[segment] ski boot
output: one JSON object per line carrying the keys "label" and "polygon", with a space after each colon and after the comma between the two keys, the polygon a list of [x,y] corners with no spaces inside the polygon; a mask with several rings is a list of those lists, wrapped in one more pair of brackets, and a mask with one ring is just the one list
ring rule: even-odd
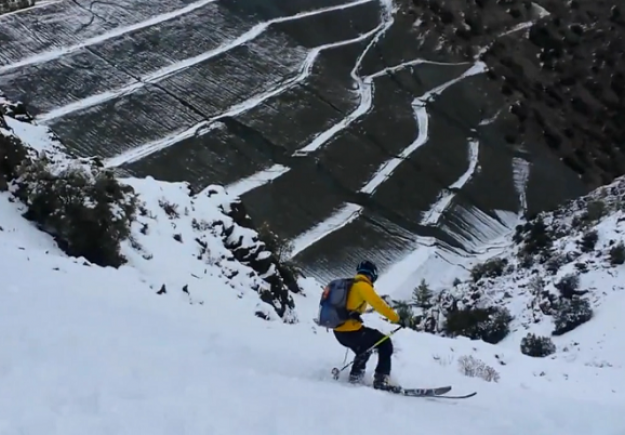
{"label": "ski boot", "polygon": [[389,380],[389,375],[375,373],[374,375],[373,388],[379,390],[397,392],[401,392],[402,388],[396,385],[391,384]]}
{"label": "ski boot", "polygon": [[363,383],[364,375],[364,373],[351,373],[350,372],[348,381],[350,384],[359,385]]}
{"label": "ski boot", "polygon": [[374,374],[373,387],[375,389],[387,389],[389,385],[389,377],[390,376],[382,374],[376,373]]}

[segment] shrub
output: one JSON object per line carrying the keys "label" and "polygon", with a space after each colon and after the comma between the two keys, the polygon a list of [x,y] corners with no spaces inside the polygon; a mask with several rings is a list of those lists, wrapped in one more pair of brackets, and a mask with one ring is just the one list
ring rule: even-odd
{"label": "shrub", "polygon": [[566,254],[556,253],[550,257],[545,263],[545,269],[552,274],[556,274],[561,267],[566,264],[569,260]]}
{"label": "shrub", "polygon": [[292,252],[293,251],[293,247],[291,243],[273,231],[268,222],[265,222],[257,228],[259,239],[266,245],[267,249],[275,255],[280,262],[285,262]]}
{"label": "shrub", "polygon": [[559,336],[576,328],[580,325],[588,321],[592,318],[593,314],[592,308],[587,300],[576,297],[571,299],[561,299],[558,305],[554,318],[555,327],[553,333],[553,335]]}
{"label": "shrub", "polygon": [[[18,177],[17,170],[21,163],[27,160],[28,156],[28,151],[18,139],[12,136],[5,136],[0,133],[0,191],[7,190],[8,188],[8,183]],[[9,128],[5,125],[3,126],[3,122],[0,122],[0,128]],[[0,121],[4,121],[1,115],[0,116]]]}
{"label": "shrub", "polygon": [[552,246],[553,240],[552,234],[550,232],[540,216],[532,220],[521,226],[517,226],[513,240],[517,243],[525,242],[525,244],[519,252],[519,256],[528,255],[533,255],[547,250]]}
{"label": "shrub", "polygon": [[16,190],[15,195],[29,207],[24,216],[37,224],[40,229],[53,236],[60,248],[70,256],[81,256],[96,265],[118,267],[126,262],[120,251],[120,243],[130,235],[130,228],[137,211],[137,199],[131,186],[120,184],[112,172],[102,169],[95,162],[84,161],[77,167],[68,166],[52,173],[52,162],[44,156],[33,160],[25,159],[17,169]]}
{"label": "shrub", "polygon": [[606,214],[607,208],[605,204],[602,200],[590,200],[586,206],[586,210],[582,216],[583,221],[586,223],[591,223],[596,221],[602,218]]}
{"label": "shrub", "polygon": [[530,280],[528,284],[528,287],[532,295],[541,295],[545,288],[545,282],[543,278],[538,275],[534,275]]}
{"label": "shrub", "polygon": [[617,244],[611,247],[609,252],[610,260],[611,265],[615,266],[620,265],[625,263],[625,245],[622,241]]}
{"label": "shrub", "polygon": [[431,298],[432,300],[433,293],[423,278],[421,282],[413,291],[413,301],[414,305],[425,310],[432,307]]}
{"label": "shrub", "polygon": [[498,382],[500,379],[500,375],[494,368],[489,366],[484,362],[472,356],[462,356],[458,359],[459,371],[464,375],[470,377],[475,377],[480,378],[488,382]]}
{"label": "shrub", "polygon": [[563,298],[571,298],[577,294],[579,286],[579,276],[574,274],[569,274],[564,277],[554,285],[559,291]]}
{"label": "shrub", "polygon": [[538,336],[529,332],[521,341],[520,346],[521,352],[526,355],[534,357],[545,357],[555,353],[556,347],[550,337]]}
{"label": "shrub", "polygon": [[105,170],[98,159],[81,159],[67,160],[48,156],[44,151],[40,153],[24,145],[17,137],[0,135],[0,187],[7,189],[9,183],[13,183],[12,193],[28,207],[24,217],[36,223],[39,228],[53,236],[61,249],[70,256],[82,256],[96,265],[118,267],[126,260],[120,253],[120,242],[129,237],[130,229],[138,208],[137,198],[131,186],[121,184],[111,171]]}
{"label": "shrub", "polygon": [[579,244],[582,252],[589,252],[593,251],[595,247],[598,240],[598,232],[593,229],[584,233],[581,240]]}
{"label": "shrub", "polygon": [[494,278],[502,275],[507,264],[508,264],[508,260],[499,258],[493,258],[481,264],[474,266],[471,271],[471,275],[474,282],[478,281],[484,277],[490,278]]}
{"label": "shrub", "polygon": [[492,344],[496,344],[505,338],[509,332],[509,327],[512,317],[506,308],[496,307],[490,307],[488,308],[467,308],[460,310],[455,310],[448,313],[444,330],[447,335],[452,336],[465,336],[471,339],[479,339]]}
{"label": "shrub", "polygon": [[408,303],[401,301],[399,301],[394,304],[394,308],[398,314],[402,319],[410,319],[410,323],[409,327],[413,329],[415,328],[416,324],[413,311]]}

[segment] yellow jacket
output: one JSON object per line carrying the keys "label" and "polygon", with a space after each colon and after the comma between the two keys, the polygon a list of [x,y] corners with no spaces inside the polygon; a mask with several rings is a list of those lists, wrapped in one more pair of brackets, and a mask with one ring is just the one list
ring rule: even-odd
{"label": "yellow jacket", "polygon": [[[351,312],[355,311],[361,314],[365,312],[369,304],[376,311],[394,323],[398,323],[400,319],[396,311],[389,307],[383,299],[376,293],[370,280],[367,276],[360,274],[356,274],[355,281],[349,293],[346,304],[347,310]],[[362,328],[363,322],[353,319],[349,319],[342,325],[336,328],[335,331],[345,332],[350,331],[356,331]]]}

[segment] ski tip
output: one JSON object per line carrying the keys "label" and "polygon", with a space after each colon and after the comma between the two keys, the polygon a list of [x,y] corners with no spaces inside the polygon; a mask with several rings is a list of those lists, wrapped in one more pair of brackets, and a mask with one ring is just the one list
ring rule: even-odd
{"label": "ski tip", "polygon": [[465,399],[476,396],[477,394],[477,392],[473,392],[465,395],[452,396],[448,395],[443,395],[433,396],[433,398],[437,398],[454,399]]}

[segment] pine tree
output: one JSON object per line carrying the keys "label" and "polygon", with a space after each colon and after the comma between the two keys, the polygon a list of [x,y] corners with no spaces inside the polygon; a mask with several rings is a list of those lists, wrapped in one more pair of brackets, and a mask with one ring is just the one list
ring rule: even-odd
{"label": "pine tree", "polygon": [[413,290],[413,301],[416,306],[425,310],[432,307],[431,299],[433,295],[433,293],[428,286],[424,279],[422,279],[420,285]]}

